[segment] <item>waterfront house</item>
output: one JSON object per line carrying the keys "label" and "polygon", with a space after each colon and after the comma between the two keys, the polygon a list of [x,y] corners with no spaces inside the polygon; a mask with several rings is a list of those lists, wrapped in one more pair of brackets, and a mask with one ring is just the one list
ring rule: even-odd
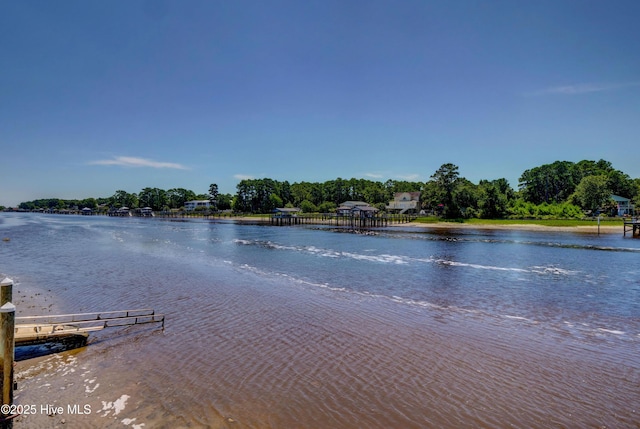
{"label": "waterfront house", "polygon": [[132,216],[132,215],[129,208],[127,207],[122,207],[118,209],[111,209],[108,213],[109,216],[127,217]]}
{"label": "waterfront house", "polygon": [[368,203],[360,201],[345,201],[336,209],[336,213],[340,216],[372,217],[378,212],[378,209],[369,205]]}
{"label": "waterfront house", "polygon": [[140,210],[140,216],[145,217],[154,217],[153,209],[150,207],[145,207],[141,209]]}
{"label": "waterfront house", "polygon": [[359,201],[344,201],[336,210],[337,214],[347,216],[351,215],[354,208],[359,207],[365,207],[369,206],[369,204],[365,202]]}
{"label": "waterfront house", "polygon": [[616,203],[617,207],[617,216],[633,215],[633,206],[630,199],[623,197],[615,195],[611,195],[611,199]]}
{"label": "waterfront house", "polygon": [[197,209],[207,209],[207,211],[210,207],[210,201],[208,200],[192,200],[194,201],[189,201],[185,202],[184,209],[185,207],[185,211],[193,211]]}
{"label": "waterfront house", "polygon": [[407,213],[417,213],[420,208],[420,194],[422,194],[418,191],[416,192],[402,192],[394,193],[394,198],[386,207],[387,211],[394,213],[404,214]]}
{"label": "waterfront house", "polygon": [[297,215],[301,210],[300,208],[275,208],[274,211],[274,216],[277,217],[292,217]]}
{"label": "waterfront house", "polygon": [[357,206],[352,209],[351,212],[355,217],[368,218],[372,218],[376,215],[379,210],[376,208],[368,205],[366,206]]}

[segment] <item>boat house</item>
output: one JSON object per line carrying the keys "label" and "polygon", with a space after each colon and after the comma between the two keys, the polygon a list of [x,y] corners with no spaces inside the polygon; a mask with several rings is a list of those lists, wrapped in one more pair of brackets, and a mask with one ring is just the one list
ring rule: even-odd
{"label": "boat house", "polygon": [[272,211],[274,212],[274,216],[279,217],[290,217],[295,216],[302,210],[299,208],[276,208]]}
{"label": "boat house", "polygon": [[336,209],[336,213],[340,216],[368,217],[373,217],[378,211],[378,209],[369,205],[368,203],[360,201],[345,201]]}
{"label": "boat house", "polygon": [[150,207],[143,207],[145,208],[140,209],[140,216],[143,217],[154,217],[153,209]]}

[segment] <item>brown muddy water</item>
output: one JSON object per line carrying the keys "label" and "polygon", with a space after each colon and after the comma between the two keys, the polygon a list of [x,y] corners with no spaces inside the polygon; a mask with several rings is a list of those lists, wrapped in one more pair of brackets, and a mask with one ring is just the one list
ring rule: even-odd
{"label": "brown muddy water", "polygon": [[17,281],[14,294],[20,314],[42,314],[152,307],[168,316],[165,331],[149,325],[92,333],[89,347],[19,361],[16,403],[37,410],[16,420],[15,428],[77,427],[132,428],[422,428],[583,427],[640,428],[640,286],[636,261],[640,254],[638,241],[608,236],[512,232],[413,231],[381,230],[373,237],[307,228],[286,228],[202,222],[170,222],[151,219],[116,219],[27,215],[3,216],[0,233],[12,239],[0,246],[1,272]]}

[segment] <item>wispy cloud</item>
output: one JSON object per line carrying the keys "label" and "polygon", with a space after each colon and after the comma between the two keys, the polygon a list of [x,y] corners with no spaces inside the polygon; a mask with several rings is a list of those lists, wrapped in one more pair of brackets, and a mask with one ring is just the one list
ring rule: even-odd
{"label": "wispy cloud", "polygon": [[90,165],[111,165],[129,167],[139,167],[162,168],[188,170],[189,168],[178,163],[160,162],[148,159],[133,157],[118,156],[112,159],[100,160],[89,162]]}
{"label": "wispy cloud", "polygon": [[577,84],[553,87],[530,93],[529,95],[539,96],[544,95],[577,95],[615,90],[632,87],[640,86],[640,82],[623,82],[621,83],[593,83]]}
{"label": "wispy cloud", "polygon": [[238,180],[250,180],[255,178],[254,176],[242,174],[235,174],[233,177]]}
{"label": "wispy cloud", "polygon": [[384,177],[382,174],[372,173],[365,173],[365,176],[368,177],[376,179],[380,179]]}
{"label": "wispy cloud", "polygon": [[404,175],[398,175],[397,177],[403,180],[410,181],[420,181],[420,175],[418,174],[408,174]]}
{"label": "wispy cloud", "polygon": [[[401,173],[390,171],[385,172],[381,173],[372,172],[362,173],[365,177],[370,178],[374,180],[384,180],[388,179],[408,181],[420,181],[421,175],[413,173]],[[357,174],[355,177],[359,177]]]}

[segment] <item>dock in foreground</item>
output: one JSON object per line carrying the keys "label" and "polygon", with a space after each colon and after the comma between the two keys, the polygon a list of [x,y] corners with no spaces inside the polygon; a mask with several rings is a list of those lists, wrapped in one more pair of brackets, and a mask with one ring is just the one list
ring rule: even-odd
{"label": "dock in foreground", "polygon": [[164,314],[156,314],[153,309],[139,309],[137,310],[125,310],[105,312],[84,313],[42,316],[30,316],[16,317],[15,334],[15,347],[36,345],[51,342],[76,342],[85,345],[90,332],[110,328],[144,324],[153,323],[161,323],[164,330]]}

